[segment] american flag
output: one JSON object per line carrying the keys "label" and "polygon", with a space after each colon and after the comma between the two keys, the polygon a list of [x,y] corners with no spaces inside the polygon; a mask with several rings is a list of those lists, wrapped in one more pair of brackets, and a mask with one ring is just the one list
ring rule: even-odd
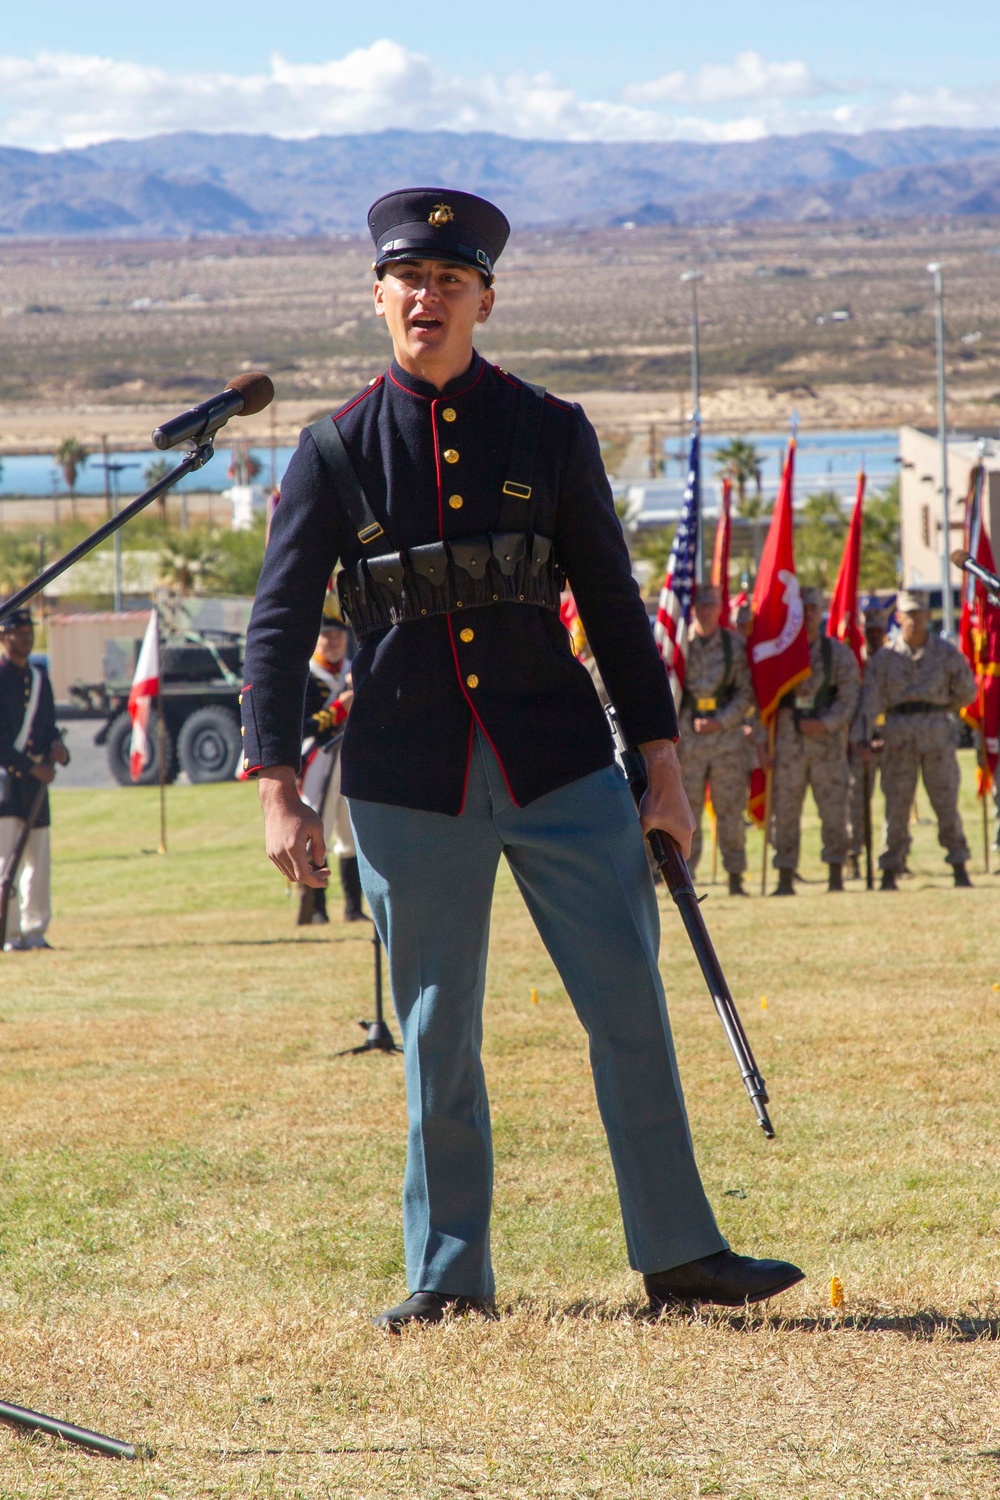
{"label": "american flag", "polygon": [[696,430],[691,439],[688,476],[683,508],[668,562],[658,607],[654,633],[661,654],[671,678],[675,699],[679,703],[685,679],[689,629],[692,611],[699,529],[700,502],[699,483],[699,437]]}

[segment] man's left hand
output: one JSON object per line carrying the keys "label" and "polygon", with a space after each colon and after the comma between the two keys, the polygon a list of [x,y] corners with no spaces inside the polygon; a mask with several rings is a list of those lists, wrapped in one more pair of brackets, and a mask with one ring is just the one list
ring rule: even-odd
{"label": "man's left hand", "polygon": [[49,752],[49,759],[52,763],[64,766],[68,764],[70,759],[69,752],[65,745],[61,740],[57,740],[52,745]]}
{"label": "man's left hand", "polygon": [[639,808],[641,822],[644,835],[656,828],[670,835],[679,847],[685,859],[689,858],[696,823],[682,785],[680,765],[675,745],[670,740],[657,740],[639,746],[646,761],[648,785]]}

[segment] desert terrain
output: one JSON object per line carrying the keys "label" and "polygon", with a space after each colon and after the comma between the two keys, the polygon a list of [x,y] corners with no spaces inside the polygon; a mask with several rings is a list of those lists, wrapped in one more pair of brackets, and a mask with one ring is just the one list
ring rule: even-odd
{"label": "desert terrain", "polygon": [[[582,398],[603,436],[637,434],[653,422],[675,432],[689,410],[690,289],[678,280],[684,269],[698,266],[704,418],[717,432],[783,428],[795,406],[805,428],[878,427],[904,422],[935,423],[933,286],[925,265],[936,258],[945,261],[950,418],[959,427],[991,434],[1000,424],[1000,223],[987,219],[946,223],[612,228],[517,235],[500,263],[497,310],[479,342],[485,355],[563,394]],[[113,447],[145,447],[155,422],[214,391],[239,369],[266,368],[277,384],[276,406],[240,429],[255,441],[291,442],[306,419],[352,393],[386,363],[387,338],[370,310],[370,247],[357,238],[323,239],[197,239],[150,242],[11,241],[0,246],[0,452],[46,452],[68,434],[94,445],[106,433]]]}

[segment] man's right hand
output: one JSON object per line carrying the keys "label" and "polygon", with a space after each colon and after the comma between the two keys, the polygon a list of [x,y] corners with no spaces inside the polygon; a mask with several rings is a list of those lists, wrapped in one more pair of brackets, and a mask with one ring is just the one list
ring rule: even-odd
{"label": "man's right hand", "polygon": [[286,765],[262,768],[258,774],[258,792],[264,815],[266,853],[273,863],[292,882],[321,889],[326,887],[330,872],[325,863],[326,851],[322,819],[300,798],[294,769]]}
{"label": "man's right hand", "polygon": [[52,764],[43,762],[38,764],[32,765],[30,769],[30,774],[40,782],[45,785],[49,785],[54,781],[55,775],[55,768]]}

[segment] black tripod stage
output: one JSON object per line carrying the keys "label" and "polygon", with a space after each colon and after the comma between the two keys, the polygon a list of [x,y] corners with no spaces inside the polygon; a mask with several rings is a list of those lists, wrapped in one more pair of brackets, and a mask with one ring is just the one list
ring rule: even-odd
{"label": "black tripod stage", "polygon": [[377,1050],[389,1053],[402,1053],[403,1049],[396,1042],[384,1019],[382,972],[382,947],[377,931],[373,931],[375,999],[375,1017],[372,1021],[359,1020],[358,1025],[367,1032],[364,1042],[353,1048],[344,1049],[335,1056],[357,1055]]}

